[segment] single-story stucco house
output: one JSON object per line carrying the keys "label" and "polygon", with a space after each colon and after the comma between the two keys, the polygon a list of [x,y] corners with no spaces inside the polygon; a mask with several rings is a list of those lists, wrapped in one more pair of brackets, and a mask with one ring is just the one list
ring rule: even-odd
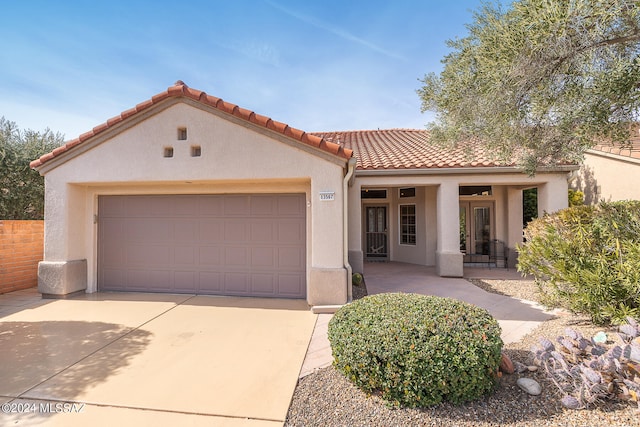
{"label": "single-story stucco house", "polygon": [[628,144],[623,146],[607,144],[598,144],[586,152],[580,168],[570,179],[571,188],[584,192],[586,204],[594,204],[600,201],[640,200],[640,189],[637,184],[640,180],[640,130],[636,127]]}
{"label": "single-story stucco house", "polygon": [[513,247],[522,240],[522,189],[537,187],[539,212],[552,212],[567,206],[567,177],[575,166],[539,170],[532,178],[513,165],[498,164],[474,144],[451,151],[430,144],[428,131],[408,129],[307,133],[199,91],[180,82],[31,163],[45,178],[45,254],[39,266],[39,291],[48,296],[61,296],[82,291],[137,291],[292,298],[304,299],[317,309],[349,302],[351,271],[362,272],[365,261],[398,261],[435,267],[439,276],[462,277],[465,262],[488,262],[495,242],[504,244],[504,262],[514,265]]}

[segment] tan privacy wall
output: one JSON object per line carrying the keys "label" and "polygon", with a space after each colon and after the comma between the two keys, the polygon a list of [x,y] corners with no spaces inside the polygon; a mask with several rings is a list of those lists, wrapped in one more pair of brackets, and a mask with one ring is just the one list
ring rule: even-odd
{"label": "tan privacy wall", "polygon": [[38,262],[43,259],[44,221],[26,220],[0,220],[0,294],[37,286]]}

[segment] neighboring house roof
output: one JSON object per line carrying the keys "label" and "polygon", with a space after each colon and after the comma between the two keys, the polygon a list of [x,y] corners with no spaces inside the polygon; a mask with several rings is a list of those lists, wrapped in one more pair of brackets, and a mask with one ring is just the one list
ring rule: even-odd
{"label": "neighboring house roof", "polygon": [[475,141],[471,141],[456,148],[443,147],[430,142],[430,135],[428,130],[409,129],[390,129],[388,130],[367,130],[314,133],[316,135],[340,144],[346,148],[354,151],[357,162],[356,168],[360,170],[409,169],[433,169],[499,167],[514,166],[514,163],[506,163],[500,162],[486,152],[481,143]]}
{"label": "neighboring house roof", "polygon": [[594,146],[591,150],[602,152],[602,153],[613,154],[621,156],[640,160],[640,136],[636,136],[631,138],[629,144],[625,145],[599,144]]}
{"label": "neighboring house roof", "polygon": [[31,168],[37,169],[47,162],[67,152],[77,146],[117,125],[122,122],[170,98],[178,98],[182,97],[191,99],[230,115],[281,134],[307,145],[315,147],[340,157],[347,159],[352,158],[352,151],[340,145],[312,134],[303,131],[261,115],[195,89],[190,88],[183,81],[177,81],[173,86],[149,99],[95,127],[90,131],[85,133],[35,160],[30,163]]}

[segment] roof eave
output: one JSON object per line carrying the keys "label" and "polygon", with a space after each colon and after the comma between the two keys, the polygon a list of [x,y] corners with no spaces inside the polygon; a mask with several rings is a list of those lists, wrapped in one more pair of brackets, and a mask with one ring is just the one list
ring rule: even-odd
{"label": "roof eave", "polygon": [[[358,169],[354,172],[356,176],[390,176],[399,175],[403,176],[410,175],[443,175],[470,174],[525,173],[522,168],[514,166],[496,166],[492,167],[459,167],[437,168],[377,169]],[[564,173],[574,171],[579,169],[579,165],[562,165],[550,167],[541,167],[535,170],[540,173]]]}
{"label": "roof eave", "polygon": [[182,100],[201,105],[219,113],[226,118],[235,120],[256,129],[262,128],[272,135],[276,134],[294,142],[300,146],[308,146],[316,152],[322,152],[330,157],[334,157],[346,164],[353,155],[352,151],[332,142],[303,131],[248,110],[244,109],[198,90],[192,89],[179,80],[175,85],[145,101],[97,126],[73,140],[67,142],[62,146],[32,161],[29,166],[42,174],[86,150],[79,150],[80,147],[93,146],[92,142],[98,139],[103,139],[105,135],[113,136],[116,132],[129,127],[132,122],[137,123],[140,116],[148,117],[151,111],[157,111],[159,106],[164,109],[168,105]]}
{"label": "roof eave", "polygon": [[596,156],[613,159],[624,162],[635,164],[640,164],[640,158],[631,156],[608,152],[602,150],[594,149],[590,149],[586,151],[586,154],[590,154]]}

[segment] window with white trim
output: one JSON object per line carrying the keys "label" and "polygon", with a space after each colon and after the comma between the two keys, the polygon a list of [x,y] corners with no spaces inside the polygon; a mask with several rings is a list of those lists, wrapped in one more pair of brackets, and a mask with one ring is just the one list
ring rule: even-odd
{"label": "window with white trim", "polygon": [[407,245],[416,245],[416,204],[404,204],[399,206],[400,231],[399,235],[400,239],[400,244]]}

